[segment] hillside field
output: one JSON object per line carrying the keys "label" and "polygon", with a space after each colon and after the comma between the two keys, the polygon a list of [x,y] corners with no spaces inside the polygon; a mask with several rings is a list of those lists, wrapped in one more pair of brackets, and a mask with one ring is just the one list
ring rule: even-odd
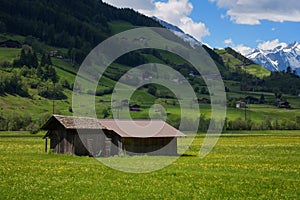
{"label": "hillside field", "polygon": [[[223,134],[215,147],[209,155],[202,160],[197,156],[204,137],[203,135],[197,135],[189,149],[183,156],[169,166],[161,170],[150,173],[140,174],[125,173],[108,168],[94,158],[66,155],[55,155],[44,152],[44,142],[42,138],[43,133],[36,135],[30,135],[26,132],[16,133],[4,132],[0,134],[0,189],[1,199],[109,199],[246,199],[296,199],[300,197],[300,138],[299,131],[265,131],[255,132],[230,132]],[[146,162],[157,162],[168,157],[144,156]],[[109,159],[125,162],[134,162],[135,157],[114,157]],[[179,149],[184,147],[186,139],[182,138],[179,142]]]}
{"label": "hillside field", "polygon": [[[52,114],[52,100],[40,97],[35,89],[29,89],[30,98],[7,94],[0,97],[1,112],[6,117],[9,113],[28,114],[35,120],[39,120],[42,116]],[[271,105],[249,105],[248,114],[252,121],[261,122],[268,116],[271,120],[281,119],[282,120],[288,120],[291,115],[296,116],[300,116],[300,97],[284,95],[291,104],[293,110],[280,109]],[[157,99],[145,90],[138,90],[133,95],[131,99],[131,103],[137,103],[142,105],[142,112],[138,113],[132,113],[132,116],[136,118],[149,118],[148,110],[153,103],[162,102],[166,101],[170,103],[164,104],[167,113],[176,116],[180,116],[180,109],[179,105],[173,105],[173,99]],[[52,61],[56,71],[59,77],[67,80],[72,85],[75,79],[77,71],[70,63],[62,59],[53,58]],[[63,90],[68,99],[54,101],[55,107],[55,113],[67,115],[71,115],[70,109],[72,106],[72,90]],[[249,95],[259,98],[262,93],[260,92],[248,92],[246,93],[239,91],[239,83],[234,81],[225,81],[225,85],[230,88],[231,92],[227,92],[227,98],[242,98]],[[19,55],[21,49],[0,48],[0,62],[7,60],[11,60]],[[96,97],[96,110],[99,117],[102,117],[102,113],[103,109],[110,108],[110,103],[101,104],[98,100],[111,100],[111,95],[104,95],[100,97]],[[238,118],[244,118],[244,109],[228,108],[227,111],[227,118],[230,120],[234,120]],[[114,86],[115,82],[107,77],[101,78],[100,87]],[[205,104],[199,105],[201,113],[205,115],[208,119],[210,116],[210,106]],[[270,93],[264,93],[266,100],[272,101],[274,98],[274,94]],[[201,97],[208,98],[210,96],[198,94],[200,99]],[[188,110],[193,111],[193,108],[184,108],[188,112]],[[118,65],[119,68],[128,69],[124,66]],[[46,48],[51,49],[51,46]]]}
{"label": "hillside field", "polygon": [[[66,98],[62,100],[53,100],[41,96],[38,92],[38,88],[31,88],[30,84],[33,80],[28,77],[21,77],[28,88],[29,97],[21,97],[15,94],[6,93],[0,96],[0,116],[7,118],[18,115],[30,116],[34,124],[39,124],[53,113],[53,104],[55,114],[72,115],[72,87],[76,77],[79,66],[71,64],[70,59],[54,57],[50,58],[58,76],[60,85],[66,80],[71,88],[63,88],[63,92]],[[241,82],[234,80],[224,80],[224,84],[228,90],[226,94],[228,106],[227,109],[227,121],[233,121],[240,119],[245,119],[245,113],[244,109],[238,109],[233,106],[234,101],[239,100],[249,96],[259,99],[263,93],[265,98],[266,104],[248,104],[246,119],[251,121],[257,124],[256,128],[260,126],[266,119],[270,120],[273,124],[277,121],[281,124],[291,121],[299,123],[300,115],[300,96],[293,95],[282,94],[282,98],[290,103],[292,109],[281,109],[274,105],[276,99],[274,93],[269,92],[241,91]],[[131,117],[136,118],[149,118],[149,109],[154,104],[161,104],[164,108],[168,118],[168,122],[174,125],[179,118],[182,111],[176,99],[168,99],[150,94],[147,88],[141,88],[134,93],[130,99],[130,104],[137,104],[141,106],[141,112],[131,112]],[[106,75],[99,81],[98,90],[104,90],[114,88],[117,79],[112,79],[132,68],[122,64],[116,63],[108,69]],[[98,118],[112,118],[112,103],[111,94],[106,93],[95,97],[96,111]],[[21,49],[16,49],[0,47],[0,64],[6,62],[12,63],[12,61],[20,56]],[[163,51],[160,53],[164,59],[160,59],[152,55],[143,54],[148,60],[148,62],[166,64],[164,60],[171,60],[175,63],[183,63],[183,59]],[[228,70],[233,70],[242,64],[240,60],[223,50],[215,50],[220,54],[226,65],[230,66]],[[258,74],[262,77],[269,75],[267,70],[260,66],[256,65],[249,65],[247,66],[241,66],[253,74]],[[136,27],[123,21],[117,21],[110,24],[114,33]],[[65,48],[59,48],[47,45],[39,41],[35,41],[35,45],[47,52],[54,50],[66,55],[69,50]],[[199,105],[191,97],[188,103],[188,107],[183,108],[189,115],[192,119],[196,119],[199,115],[194,113],[194,108]],[[210,118],[211,112],[211,105],[200,103],[199,107],[201,114],[205,115],[206,119]],[[27,38],[16,35],[0,35],[0,39],[12,39],[21,42]],[[195,92],[198,98],[210,98],[208,94],[200,91],[206,87],[206,85],[196,85],[199,91]],[[0,75],[6,75],[13,74],[10,67],[7,68],[3,67],[0,70]],[[41,53],[37,53],[38,60],[41,60]],[[161,88],[157,87],[161,94],[165,93]],[[179,84],[177,89],[185,91]],[[14,69],[19,73],[23,69]],[[188,98],[186,94],[182,93],[181,95]],[[14,130],[12,129],[2,129],[5,130]],[[90,105],[82,105],[87,107]]]}

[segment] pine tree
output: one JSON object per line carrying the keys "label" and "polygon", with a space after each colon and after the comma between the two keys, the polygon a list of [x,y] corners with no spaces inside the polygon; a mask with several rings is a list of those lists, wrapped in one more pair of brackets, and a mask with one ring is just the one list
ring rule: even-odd
{"label": "pine tree", "polygon": [[43,79],[43,76],[44,72],[40,64],[37,68],[37,75],[38,77]]}
{"label": "pine tree", "polygon": [[31,53],[31,61],[30,65],[32,65],[27,67],[30,67],[37,68],[38,66],[38,60],[37,56],[35,52],[34,51],[32,55]]}
{"label": "pine tree", "polygon": [[25,50],[26,49],[22,48],[20,58],[20,67],[23,67],[21,66],[26,65],[26,55]]}
{"label": "pine tree", "polygon": [[57,74],[55,70],[52,66],[49,66],[48,69],[47,73],[48,79],[50,79],[53,83],[57,83],[58,82],[58,78]]}
{"label": "pine tree", "polygon": [[265,103],[265,99],[264,94],[261,94],[259,102],[260,104],[264,104]]}
{"label": "pine tree", "polygon": [[20,67],[27,66],[29,68],[37,68],[38,66],[38,59],[36,54],[29,45],[24,45],[21,51],[19,63]]}
{"label": "pine tree", "polygon": [[50,54],[47,54],[46,61],[47,64],[52,66],[53,65],[51,59]]}
{"label": "pine tree", "polygon": [[43,67],[47,64],[46,56],[43,52],[40,65]]}

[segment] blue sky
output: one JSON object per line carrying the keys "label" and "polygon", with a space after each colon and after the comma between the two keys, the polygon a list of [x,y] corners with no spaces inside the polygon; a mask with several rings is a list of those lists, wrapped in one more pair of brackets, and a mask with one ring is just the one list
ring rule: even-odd
{"label": "blue sky", "polygon": [[117,7],[129,7],[149,16],[155,16],[179,27],[184,31],[192,35],[199,40],[214,48],[222,48],[230,46],[245,54],[254,48],[259,47],[263,49],[271,49],[280,44],[286,45],[295,41],[300,42],[300,5],[299,0],[261,0],[257,1],[253,0],[102,0]]}

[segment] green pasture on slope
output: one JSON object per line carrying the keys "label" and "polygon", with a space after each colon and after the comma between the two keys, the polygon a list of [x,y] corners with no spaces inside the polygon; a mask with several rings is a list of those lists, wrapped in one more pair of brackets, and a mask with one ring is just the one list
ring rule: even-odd
{"label": "green pasture on slope", "polygon": [[11,63],[12,63],[14,59],[18,58],[19,55],[21,51],[21,49],[15,48],[8,48],[0,47],[0,63],[4,63],[2,62],[7,61]]}

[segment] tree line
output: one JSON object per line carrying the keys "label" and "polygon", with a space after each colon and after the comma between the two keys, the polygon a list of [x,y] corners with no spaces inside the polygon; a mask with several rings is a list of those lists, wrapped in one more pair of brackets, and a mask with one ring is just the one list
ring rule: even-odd
{"label": "tree line", "polygon": [[68,48],[73,51],[76,62],[81,63],[89,51],[109,36],[113,34],[111,29],[110,22],[119,20],[126,21],[136,26],[147,26],[151,27],[156,26],[160,26],[157,22],[131,9],[118,9],[100,1],[96,0],[88,0],[84,1],[78,0],[54,0],[50,1],[46,0],[23,0],[21,1],[15,0],[9,1],[0,1],[0,33],[11,33],[26,36],[30,35],[41,40],[47,44],[52,46]]}
{"label": "tree line", "polygon": [[33,134],[38,132],[39,131],[41,126],[49,119],[50,115],[48,114],[43,115],[39,118],[38,119],[34,119],[27,113],[22,114],[14,112],[13,112],[6,116],[5,117],[1,111],[0,114],[0,131],[29,131]]}
{"label": "tree line", "polygon": [[[224,125],[223,127],[223,131],[234,130],[300,130],[300,116],[296,116],[289,119],[284,119],[280,120],[276,119],[272,119],[269,117],[265,118],[263,121],[259,122],[248,120],[246,120],[239,118],[232,120],[225,119]],[[206,118],[202,113],[198,120],[198,124],[195,119],[187,118],[182,119],[179,117],[171,118],[173,119],[168,118],[167,121],[169,124],[176,128],[181,128],[182,131],[193,131],[197,130],[199,132],[206,132],[209,127],[213,130],[214,128],[218,128],[221,122],[217,120],[213,119]]]}
{"label": "tree line", "polygon": [[28,90],[28,88],[37,89],[39,95],[46,98],[51,99],[63,99],[67,98],[63,91],[64,88],[68,89],[72,89],[71,85],[67,80],[63,78],[60,80],[52,63],[51,58],[49,54],[42,54],[40,62],[35,51],[31,47],[27,45],[23,45],[19,58],[15,59],[11,65],[9,63],[4,65],[4,64],[1,65],[3,73],[0,74],[0,95],[5,95],[5,93],[12,94],[16,94],[25,97],[30,97]]}

